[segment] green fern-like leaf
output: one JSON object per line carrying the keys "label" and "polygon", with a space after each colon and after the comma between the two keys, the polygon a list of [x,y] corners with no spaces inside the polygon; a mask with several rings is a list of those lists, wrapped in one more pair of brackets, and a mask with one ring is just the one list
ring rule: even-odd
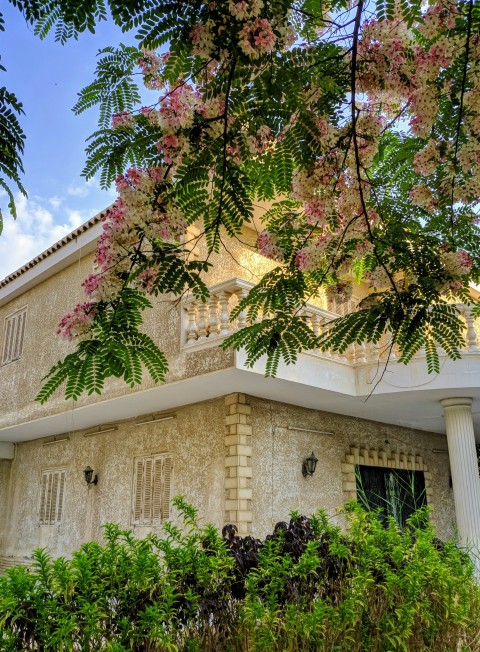
{"label": "green fern-like leaf", "polygon": [[133,72],[142,53],[135,47],[120,43],[117,48],[109,47],[105,48],[99,52],[100,59],[97,65],[95,81],[81,91],[77,102],[73,108],[74,112],[78,114],[97,104],[99,105],[99,126],[104,129],[110,126],[112,115],[123,111],[132,112],[140,102],[140,95],[138,86],[133,79]]}
{"label": "green fern-like leaf", "polygon": [[[8,206],[12,216],[16,218],[16,211],[13,192],[10,186],[12,182],[21,193],[26,196],[26,192],[23,186],[20,175],[24,173],[22,157],[24,151],[25,135],[20,125],[18,116],[24,113],[23,107],[14,94],[9,92],[5,87],[0,87],[0,187],[6,191],[9,199]],[[0,210],[0,234],[2,229],[2,214]]]}
{"label": "green fern-like leaf", "polygon": [[42,403],[46,402],[61,385],[65,382],[65,397],[77,400],[83,394],[102,393],[106,379],[122,377],[127,384],[132,387],[141,383],[143,375],[142,364],[151,375],[154,382],[163,382],[168,369],[168,364],[165,356],[150,337],[138,330],[142,324],[142,311],[151,305],[148,299],[135,290],[125,288],[115,305],[103,311],[94,325],[91,339],[80,342],[76,351],[57,363],[45,377],[46,382],[35,399]]}

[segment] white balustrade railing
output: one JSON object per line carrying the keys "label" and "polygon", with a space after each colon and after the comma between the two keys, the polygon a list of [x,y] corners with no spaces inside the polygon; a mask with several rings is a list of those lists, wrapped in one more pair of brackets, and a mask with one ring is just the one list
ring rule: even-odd
{"label": "white balustrade railing", "polygon": [[472,314],[473,308],[464,304],[458,304],[457,307],[466,324],[466,332],[465,336],[466,342],[465,351],[473,353],[480,352],[480,320],[476,319]]}
{"label": "white balustrade railing", "polygon": [[230,316],[234,307],[245,297],[254,285],[244,280],[235,278],[216,285],[209,288],[210,294],[209,300],[205,304],[200,300],[190,296],[182,303],[184,312],[185,335],[183,341],[184,346],[189,347],[199,344],[203,344],[221,340],[247,325],[245,312],[241,312],[235,321],[230,321]]}
{"label": "white balustrade railing", "polygon": [[[183,329],[182,342],[184,349],[199,349],[219,343],[228,336],[247,325],[246,313],[242,310],[234,321],[230,320],[231,312],[255,285],[237,277],[208,288],[210,292],[209,300],[205,303],[191,296],[183,301]],[[397,351],[389,345],[389,339],[386,335],[377,346],[370,343],[353,344],[342,354],[330,350],[324,351],[318,349],[308,352],[322,358],[350,365],[359,365],[397,360]],[[315,334],[320,335],[329,328],[329,323],[339,317],[338,313],[308,304],[298,313],[304,317]],[[458,309],[466,324],[466,341],[465,352],[472,353],[480,352],[480,334],[479,321],[473,317],[471,307],[459,303]],[[426,355],[422,349],[417,355]]]}

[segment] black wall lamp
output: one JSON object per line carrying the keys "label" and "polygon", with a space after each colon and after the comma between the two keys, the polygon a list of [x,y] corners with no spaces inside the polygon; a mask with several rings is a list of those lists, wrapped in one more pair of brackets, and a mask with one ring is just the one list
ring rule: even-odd
{"label": "black wall lamp", "polygon": [[313,451],[312,451],[311,455],[304,460],[302,464],[302,473],[304,477],[311,476],[314,474],[318,460],[315,455]]}
{"label": "black wall lamp", "polygon": [[94,470],[89,466],[87,466],[84,470],[83,472],[86,483],[89,485],[93,484],[96,485],[98,481],[98,476],[97,474],[93,475],[94,474]]}

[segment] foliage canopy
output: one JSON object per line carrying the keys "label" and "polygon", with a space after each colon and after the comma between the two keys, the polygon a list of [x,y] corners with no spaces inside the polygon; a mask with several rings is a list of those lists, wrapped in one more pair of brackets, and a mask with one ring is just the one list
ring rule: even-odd
{"label": "foliage canopy", "polygon": [[[148,294],[191,292],[205,302],[209,296],[203,278],[211,265],[212,254],[241,236],[245,226],[259,227],[253,213],[262,212],[256,249],[277,263],[238,306],[250,317],[246,327],[229,338],[226,344],[246,350],[249,364],[266,355],[268,374],[275,374],[281,359],[294,363],[298,352],[315,347],[343,351],[352,343],[377,342],[386,335],[399,351],[399,361],[407,363],[423,346],[430,371],[439,369],[439,346],[452,358],[459,358],[466,330],[454,302],[474,303],[473,315],[480,314],[468,285],[480,281],[478,210],[480,191],[480,5],[473,0],[432,0],[426,8],[418,1],[279,0],[173,0],[13,1],[43,38],[51,29],[62,43],[111,15],[123,30],[136,30],[139,48],[119,44],[101,51],[95,80],[79,94],[76,113],[99,104],[99,129],[90,137],[84,174],[88,178],[99,172],[104,187],[115,181],[120,196],[106,214],[93,272],[83,284],[88,299],[65,316],[58,331],[81,341],[76,351],[53,367],[38,398],[44,402],[65,379],[69,397],[101,391],[105,378],[122,375],[128,384],[139,382],[143,363],[158,381],[166,375],[166,360],[151,341],[140,343],[141,310],[148,305]],[[353,282],[362,282],[367,294],[353,312],[333,321],[322,334],[313,332],[302,313],[305,303],[324,291],[338,303],[350,299]],[[208,249],[202,261],[192,260],[187,228],[196,222]],[[153,92],[152,105],[140,107],[139,79]],[[20,133],[14,143],[20,151]]]}

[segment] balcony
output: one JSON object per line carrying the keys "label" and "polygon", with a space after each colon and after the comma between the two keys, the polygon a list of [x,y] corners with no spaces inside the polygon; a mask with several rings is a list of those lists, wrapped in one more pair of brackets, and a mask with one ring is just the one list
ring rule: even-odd
{"label": "balcony", "polygon": [[[230,321],[231,312],[255,285],[237,277],[210,287],[210,298],[207,304],[191,296],[182,303],[184,314],[182,332],[182,348],[186,351],[194,351],[221,344],[225,338],[247,325],[245,312],[240,312],[236,320]],[[330,350],[324,351],[317,349],[310,351],[309,354],[327,360],[333,360],[337,363],[355,367],[397,361],[398,351],[394,346],[391,350],[386,337],[379,345],[367,344],[351,344],[345,353],[337,353]],[[326,331],[330,322],[340,316],[341,312],[334,312],[308,304],[299,312],[299,316],[304,316],[313,332],[319,336]],[[457,304],[459,311],[465,321],[466,329],[466,345],[463,354],[480,353],[480,320],[476,320],[471,313],[471,308],[463,304]],[[425,358],[425,351],[420,351],[415,357],[419,359]]]}
{"label": "balcony", "polygon": [[[242,390],[281,401],[297,403],[309,407],[319,407],[340,413],[444,433],[443,413],[438,401],[453,396],[469,396],[480,403],[480,321],[474,319],[469,306],[458,304],[459,311],[465,321],[466,341],[461,360],[453,361],[444,352],[439,351],[441,372],[428,374],[424,351],[420,350],[408,365],[398,363],[398,349],[390,347],[387,336],[377,345],[368,344],[352,345],[342,354],[331,351],[313,350],[300,354],[296,365],[280,364],[276,379],[264,379],[265,360],[260,360],[251,369],[245,366],[245,354],[241,351],[236,353],[235,364]],[[242,279],[234,278],[210,287],[210,299],[206,305],[192,297],[186,298],[182,304],[182,350],[191,353],[219,345],[231,334],[246,325],[246,316],[242,311],[234,322],[229,320],[232,310],[254,285]],[[314,333],[321,334],[340,313],[308,304],[298,313],[306,317]],[[478,431],[480,434],[480,417],[474,414]],[[249,381],[240,381],[246,373]]]}
{"label": "balcony", "polygon": [[[149,317],[151,335],[163,337],[162,345],[169,355],[171,369],[165,383],[156,386],[147,381],[130,392],[122,385],[113,382],[103,396],[84,398],[74,405],[65,402],[60,394],[45,406],[34,405],[26,396],[24,413],[17,409],[4,415],[4,425],[0,429],[0,442],[22,441],[128,419],[238,392],[294,405],[440,433],[446,432],[440,400],[455,397],[470,397],[474,399],[473,408],[476,430],[480,435],[480,340],[478,326],[467,306],[460,307],[466,326],[466,346],[461,360],[453,361],[441,353],[441,373],[428,374],[424,353],[420,351],[408,365],[398,364],[395,350],[390,351],[387,340],[378,346],[354,344],[343,354],[317,350],[300,353],[296,365],[280,364],[275,378],[265,378],[265,360],[258,360],[253,367],[246,367],[246,352],[220,351],[220,345],[231,334],[246,325],[246,315],[241,312],[235,321],[229,321],[232,310],[254,285],[237,277],[210,287],[211,297],[205,304],[188,295],[177,307],[162,301]],[[320,334],[339,313],[309,304],[301,312],[310,323],[313,331]]]}

